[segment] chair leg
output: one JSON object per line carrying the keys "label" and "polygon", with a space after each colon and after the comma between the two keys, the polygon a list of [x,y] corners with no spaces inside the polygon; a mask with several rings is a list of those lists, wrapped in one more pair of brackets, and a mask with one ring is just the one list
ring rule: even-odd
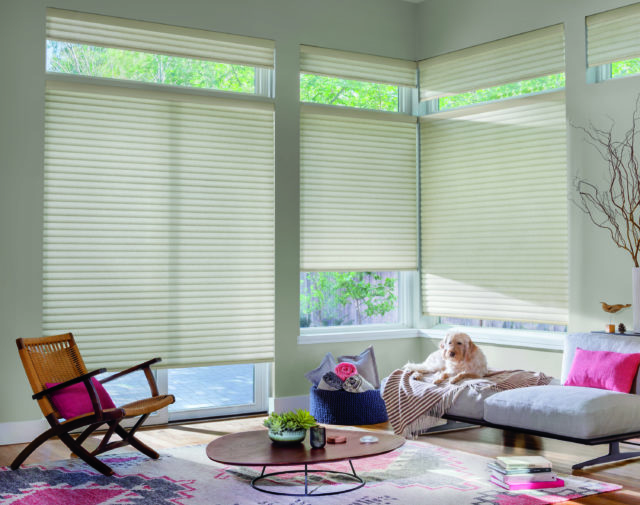
{"label": "chair leg", "polygon": [[132,429],[128,432],[120,425],[116,426],[116,432],[121,438],[129,443],[133,447],[152,459],[159,459],[159,454],[154,450],[135,437],[134,435],[137,430],[147,418],[149,414],[145,414],[138,420]]}
{"label": "chair leg", "polygon": [[13,461],[10,466],[11,469],[14,470],[18,469],[31,454],[32,452],[48,439],[57,434],[57,429],[51,428],[41,434],[26,446],[18,455]]}
{"label": "chair leg", "polygon": [[114,471],[107,465],[92,455],[72,438],[69,433],[59,433],[60,440],[75,454],[89,465],[101,473],[106,476],[110,476],[114,474]]}
{"label": "chair leg", "polygon": [[95,455],[106,451],[108,446],[109,446],[109,442],[115,430],[118,425],[119,421],[115,421],[108,423],[108,430],[103,437],[99,445],[92,454]]}
{"label": "chair leg", "polygon": [[587,466],[618,461],[619,461],[640,456],[640,452],[633,452],[621,453],[619,447],[619,441],[610,442],[609,447],[609,452],[607,455],[596,458],[573,465],[572,469],[576,470]]}
{"label": "chair leg", "polygon": [[101,425],[96,424],[88,427],[75,439],[76,443],[82,445],[87,438]]}

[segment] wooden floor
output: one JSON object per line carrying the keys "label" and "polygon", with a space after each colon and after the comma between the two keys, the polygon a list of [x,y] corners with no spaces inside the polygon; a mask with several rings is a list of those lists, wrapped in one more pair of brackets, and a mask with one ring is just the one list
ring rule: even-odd
{"label": "wooden floor", "polygon": [[[507,454],[537,454],[545,456],[552,461],[554,469],[561,473],[571,473],[571,466],[575,463],[606,454],[606,446],[591,447],[559,441],[505,432],[489,428],[474,428],[465,430],[419,437],[420,441],[489,457]],[[184,424],[142,429],[138,434],[141,439],[156,449],[208,443],[214,438],[227,434],[261,427],[263,417],[250,417]],[[632,504],[640,505],[640,457],[638,459],[593,467],[573,472],[573,474],[622,485],[623,489],[619,491],[597,495],[566,503],[577,503],[593,505]],[[57,440],[51,440],[38,449],[27,461],[27,463],[39,463],[69,458],[69,450]],[[0,446],[0,466],[7,466],[25,445],[24,444]],[[390,431],[390,427],[386,423],[362,428]],[[621,451],[635,451],[638,447],[621,445]]]}

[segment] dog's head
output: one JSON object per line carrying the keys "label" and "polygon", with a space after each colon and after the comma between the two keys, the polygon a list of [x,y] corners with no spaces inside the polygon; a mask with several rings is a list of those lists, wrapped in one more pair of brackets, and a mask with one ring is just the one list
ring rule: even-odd
{"label": "dog's head", "polygon": [[446,335],[444,339],[440,343],[440,347],[442,351],[443,360],[455,362],[461,362],[470,360],[473,355],[476,351],[477,347],[466,333],[458,332],[451,332]]}

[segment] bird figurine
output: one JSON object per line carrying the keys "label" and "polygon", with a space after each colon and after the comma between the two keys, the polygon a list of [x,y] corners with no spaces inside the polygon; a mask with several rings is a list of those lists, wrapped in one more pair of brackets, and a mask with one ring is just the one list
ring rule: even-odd
{"label": "bird figurine", "polygon": [[631,304],[616,304],[612,305],[608,304],[605,302],[599,302],[602,304],[602,308],[605,312],[613,314],[618,312],[623,309],[631,306]]}

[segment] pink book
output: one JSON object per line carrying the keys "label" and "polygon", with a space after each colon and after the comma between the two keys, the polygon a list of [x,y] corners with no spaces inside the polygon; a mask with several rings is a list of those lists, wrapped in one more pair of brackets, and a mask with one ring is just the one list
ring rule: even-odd
{"label": "pink book", "polygon": [[540,489],[562,487],[564,486],[564,481],[561,479],[550,481],[528,482],[517,483],[513,484],[507,484],[498,480],[491,476],[491,482],[494,484],[506,489],[514,491],[515,490],[525,490]]}

